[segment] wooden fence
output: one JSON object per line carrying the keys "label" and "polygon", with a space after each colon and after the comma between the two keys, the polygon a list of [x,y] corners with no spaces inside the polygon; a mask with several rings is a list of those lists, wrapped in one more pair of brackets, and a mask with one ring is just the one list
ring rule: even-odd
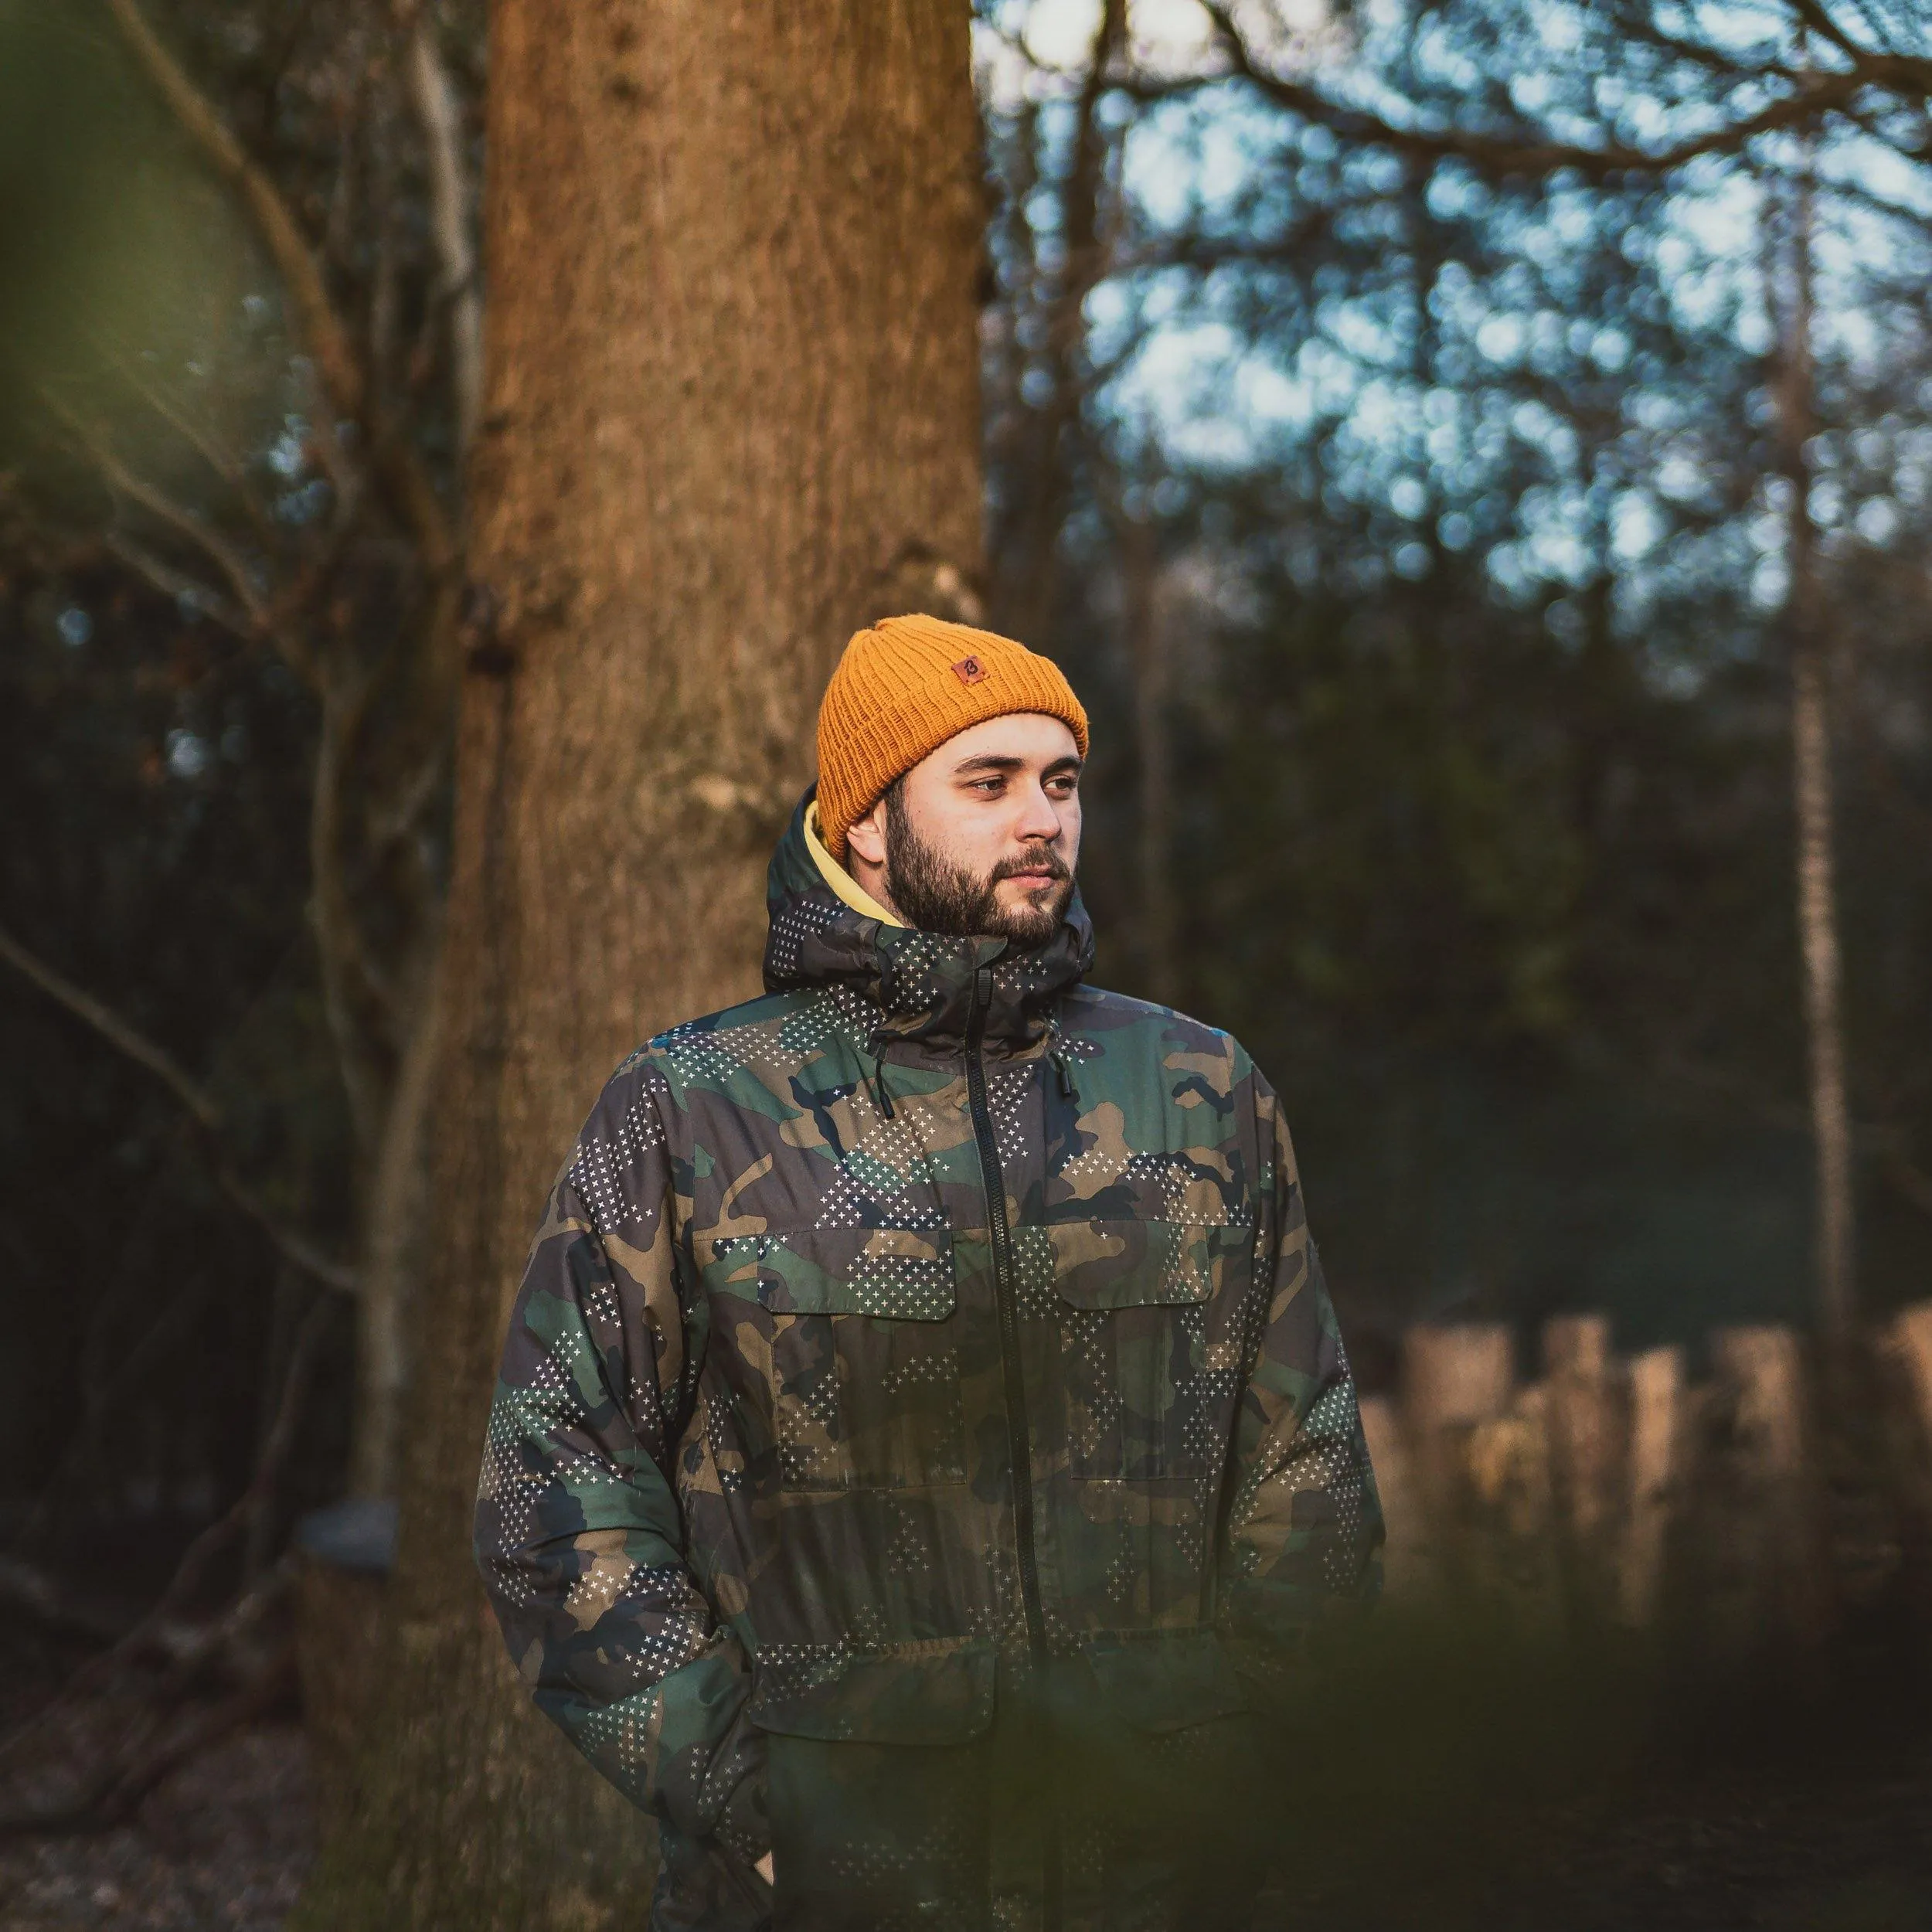
{"label": "wooden fence", "polygon": [[1853,1611],[1900,1590],[1926,1595],[1932,1547],[1932,1302],[1911,1308],[1828,1363],[1797,1332],[1776,1325],[1722,1328],[1710,1336],[1708,1377],[1692,1382],[1682,1349],[1659,1348],[1625,1358],[1613,1352],[1608,1318],[1594,1314],[1554,1318],[1542,1328],[1536,1379],[1519,1379],[1515,1333],[1501,1323],[1420,1327],[1404,1337],[1398,1393],[1364,1399],[1362,1417],[1387,1517],[1386,1590],[1393,1601],[1471,1599],[1530,1631],[1570,1636],[1614,1630],[1671,1631],[1725,1652],[1825,1639]]}

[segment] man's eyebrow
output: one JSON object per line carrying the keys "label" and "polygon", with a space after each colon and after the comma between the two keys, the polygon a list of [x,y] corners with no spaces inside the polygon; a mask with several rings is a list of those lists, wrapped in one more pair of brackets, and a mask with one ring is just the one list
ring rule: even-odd
{"label": "man's eyebrow", "polygon": [[[991,773],[1009,773],[1025,769],[1026,760],[1015,755],[978,754],[964,759],[954,767],[954,776],[981,775]],[[1070,754],[1053,761],[1046,767],[1043,775],[1050,776],[1069,770],[1077,773],[1083,768],[1083,761],[1077,755]]]}

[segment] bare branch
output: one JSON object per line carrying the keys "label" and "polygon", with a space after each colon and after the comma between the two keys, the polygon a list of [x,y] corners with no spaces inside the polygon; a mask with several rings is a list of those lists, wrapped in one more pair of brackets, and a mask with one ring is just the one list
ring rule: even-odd
{"label": "bare branch", "polygon": [[110,530],[102,539],[105,548],[165,596],[187,603],[213,618],[242,641],[253,644],[259,638],[259,630],[244,612],[198,577],[166,563],[123,533]]}
{"label": "bare branch", "polygon": [[265,1438],[248,1485],[226,1512],[201,1532],[189,1545],[158,1600],[103,1661],[102,1673],[135,1655],[182,1603],[190,1600],[213,1561],[240,1535],[273,1496],[274,1486],[293,1443],[315,1359],[333,1304],[319,1298],[306,1311],[295,1332],[273,1423]]}
{"label": "bare branch", "polygon": [[0,929],[0,958],[165,1085],[205,1138],[213,1177],[222,1191],[264,1234],[278,1253],[323,1285],[338,1292],[354,1294],[359,1283],[355,1271],[326,1256],[284,1222],[239,1176],[219,1148],[222,1117],[216,1101],[169,1055],[97,1000],[80,988]]}
{"label": "bare branch", "polygon": [[60,418],[96,465],[111,489],[142,508],[198,547],[220,571],[234,598],[258,632],[264,628],[270,612],[244,558],[206,520],[128,468],[104,440],[56,393],[44,389],[40,393],[46,406]]}
{"label": "bare branch", "polygon": [[1372,110],[1339,104],[1315,88],[1255,63],[1223,0],[1201,0],[1214,25],[1229,66],[1224,75],[1189,77],[1177,83],[1126,82],[1127,90],[1148,100],[1198,90],[1218,80],[1236,78],[1255,87],[1274,104],[1342,136],[1425,160],[1458,159],[1489,176],[1543,176],[1566,169],[1595,178],[1617,173],[1666,173],[1705,155],[1736,152],[1762,135],[1798,127],[1825,113],[1850,111],[1859,97],[1873,87],[1915,97],[1932,93],[1932,59],[1860,53],[1852,65],[1837,71],[1809,70],[1786,75],[1789,91],[1751,114],[1660,149],[1636,148],[1616,142],[1599,146],[1463,129],[1399,126]]}
{"label": "bare branch", "polygon": [[1804,27],[1818,34],[1820,38],[1855,62],[1865,58],[1867,51],[1847,36],[1818,0],[1792,0],[1794,12]]}
{"label": "bare branch", "polygon": [[371,849],[383,853],[412,835],[439,794],[447,777],[447,757],[440,743],[430,754],[419,760],[415,772],[383,804],[369,808],[367,821],[367,838]]}
{"label": "bare branch", "polygon": [[366,376],[349,335],[329,297],[319,267],[291,211],[272,181],[247,154],[230,128],[152,31],[134,0],[107,0],[110,9],[145,71],[189,136],[245,201],[294,305],[301,338],[317,363],[331,400],[342,415],[361,414],[368,393]]}
{"label": "bare branch", "polygon": [[[215,1559],[240,1536],[268,1503],[293,1443],[314,1360],[332,1303],[318,1298],[305,1313],[294,1336],[274,1416],[247,1487],[229,1509],[192,1540],[156,1601],[117,1641],[78,1669],[55,1699],[0,1741],[0,1756],[12,1753],[78,1699],[107,1683],[118,1669],[152,1647],[182,1604],[190,1599]],[[277,1571],[246,1594],[215,1626],[202,1653],[253,1619],[259,1604],[286,1583],[286,1571]]]}
{"label": "bare branch", "polygon": [[162,387],[150,380],[138,364],[121,352],[104,344],[100,348],[103,359],[111,364],[127,386],[182,437],[218,476],[239,491],[244,476],[240,460],[206,427],[181,409]]}
{"label": "bare branch", "polygon": [[[294,1646],[284,1642],[227,1698],[205,1709],[172,1734],[137,1756],[128,1753],[111,1763],[91,1780],[80,1798],[66,1804],[0,1815],[0,1838],[48,1836],[105,1830],[127,1821],[141,1802],[165,1777],[223,1736],[271,1709],[291,1689],[295,1679]],[[151,1721],[136,1732],[137,1740],[144,1743],[155,1729]]]}
{"label": "bare branch", "polygon": [[[13,1555],[0,1556],[0,1605],[50,1631],[110,1647],[124,1641],[134,1626],[125,1615],[110,1611],[73,1590],[59,1573]],[[213,1621],[151,1621],[142,1650],[165,1662],[171,1675],[187,1679],[245,1635],[280,1595],[284,1581],[273,1571]],[[30,1720],[37,1729],[41,1718]]]}
{"label": "bare branch", "polygon": [[[119,349],[103,344],[100,349],[103,359],[114,368],[124,383],[195,450],[209,468],[233,490],[257,536],[264,544],[273,545],[277,534],[268,512],[257,493],[249,488],[243,460],[206,425],[182,407],[132,359]],[[345,493],[345,484],[332,468],[331,474],[340,499]],[[333,437],[320,439],[326,450],[335,449]]]}
{"label": "bare branch", "polygon": [[238,1175],[218,1150],[212,1150],[211,1172],[222,1192],[253,1223],[279,1255],[322,1286],[339,1294],[352,1296],[359,1292],[360,1278],[355,1269],[329,1257],[298,1232],[291,1229]]}
{"label": "bare branch", "polygon": [[43,399],[99,468],[108,488],[140,506],[203,551],[229,582],[238,608],[228,608],[193,576],[176,570],[124,536],[113,532],[105,540],[108,548],[168,595],[188,596],[246,641],[268,641],[311,689],[320,689],[321,674],[297,621],[332,573],[358,523],[363,498],[350,478],[346,489],[338,487],[336,515],[324,540],[278,594],[267,597],[257,590],[244,559],[206,521],[131,471],[57,396],[43,390]]}
{"label": "bare branch", "polygon": [[1744,66],[1720,49],[1674,36],[1656,25],[1653,18],[1634,17],[1622,29],[1634,39],[1733,83],[1753,77],[1758,70]]}
{"label": "bare branch", "polygon": [[398,244],[403,220],[396,184],[393,104],[385,92],[376,101],[370,127],[369,225],[372,236],[373,260],[369,270],[364,336],[366,357],[376,393],[385,397],[393,394],[400,290]]}
{"label": "bare branch", "polygon": [[0,1602],[10,1614],[25,1616],[46,1629],[97,1641],[113,1642],[123,1634],[123,1620],[105,1614],[91,1604],[75,1597],[54,1574],[13,1556],[0,1556]]}
{"label": "bare branch", "polygon": [[406,35],[406,70],[410,99],[425,144],[430,187],[430,236],[440,268],[439,304],[447,306],[456,421],[458,467],[472,442],[481,413],[482,392],[482,315],[480,283],[471,228],[470,184],[465,158],[461,105],[438,43],[433,5],[413,0],[393,0],[397,22]]}
{"label": "bare branch", "polygon": [[179,1104],[202,1126],[212,1132],[219,1129],[221,1113],[212,1097],[166,1053],[0,929],[0,957],[168,1087]]}
{"label": "bare branch", "polygon": [[[328,294],[322,270],[291,209],[268,175],[250,157],[224,120],[150,29],[135,0],[107,0],[108,6],[146,74],[191,139],[219,174],[233,186],[250,213],[291,300],[299,334],[313,361],[329,409],[337,417],[361,418],[369,424],[373,460],[400,513],[412,529],[431,576],[444,575],[454,565],[457,555],[453,532],[427,471],[406,438],[388,434],[366,368]],[[325,425],[320,439],[325,446],[335,440]]]}
{"label": "bare branch", "polygon": [[226,1699],[209,1707],[132,1764],[118,1768],[112,1784],[97,1800],[94,1811],[100,1825],[114,1825],[129,1819],[145,1798],[169,1774],[230,1733],[243,1727],[276,1706],[294,1690],[297,1681],[294,1651],[292,1643],[284,1643],[263,1667],[255,1672]]}
{"label": "bare branch", "polygon": [[336,169],[330,189],[321,244],[325,262],[343,267],[349,263],[352,251],[351,236],[359,215],[357,191],[358,139],[369,87],[370,73],[366,63],[356,63],[347,97],[338,106]]}
{"label": "bare branch", "polygon": [[1238,233],[1204,235],[1186,229],[1116,249],[1107,267],[1107,280],[1117,281],[1146,273],[1175,268],[1206,275],[1225,265],[1306,267],[1311,246],[1332,235],[1337,226],[1350,216],[1379,207],[1384,199],[1379,191],[1303,207],[1287,228],[1259,237]]}
{"label": "bare branch", "polygon": [[[1887,222],[1901,224],[1922,236],[1932,225],[1932,219],[1923,211],[1893,201],[1873,191],[1866,183],[1839,177],[1819,182],[1819,192],[1838,205],[1854,206]],[[1893,284],[1894,292],[1916,299],[1922,294],[1922,284],[1915,277]],[[1870,287],[1876,278],[1869,267],[1866,268],[1866,286]]]}
{"label": "bare branch", "polygon": [[325,693],[316,756],[310,821],[311,911],[321,967],[325,1012],[335,1042],[357,1142],[364,1149],[376,1145],[382,1112],[381,1081],[371,1062],[368,1043],[352,1009],[347,975],[355,972],[379,1005],[393,1016],[396,1005],[392,988],[372,968],[343,873],[342,856],[345,795],[353,773],[349,754],[365,710],[369,682],[366,677],[351,689]]}

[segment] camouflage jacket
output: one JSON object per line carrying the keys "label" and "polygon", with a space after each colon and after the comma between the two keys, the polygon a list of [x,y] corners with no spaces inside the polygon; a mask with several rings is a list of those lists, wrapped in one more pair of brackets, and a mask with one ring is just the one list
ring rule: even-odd
{"label": "camouflage jacket", "polygon": [[[1233,1039],[1166,1009],[1083,987],[1092,930],[1077,900],[1055,938],[1032,951],[889,926],[855,909],[815,860],[801,808],[772,862],[764,998],[675,1028],[636,1052],[611,1079],[554,1187],[511,1318],[480,1485],[476,1549],[511,1651],[535,1698],[602,1772],[660,1821],[656,1927],[912,1923],[965,1927],[1206,1923],[1174,1903],[1214,1834],[1211,1770],[1247,1777],[1261,1664],[1294,1645],[1313,1617],[1372,1588],[1382,1526],[1345,1357],[1309,1240],[1293,1156],[1274,1095]],[[777,1900],[750,1866],[775,1849]]]}

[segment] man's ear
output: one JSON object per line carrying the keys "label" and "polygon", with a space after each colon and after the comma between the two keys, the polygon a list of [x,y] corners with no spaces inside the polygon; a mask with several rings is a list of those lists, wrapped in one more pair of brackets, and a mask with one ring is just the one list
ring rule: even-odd
{"label": "man's ear", "polygon": [[848,826],[846,838],[848,852],[872,867],[883,867],[886,859],[886,842],[885,825],[886,808],[883,797]]}

